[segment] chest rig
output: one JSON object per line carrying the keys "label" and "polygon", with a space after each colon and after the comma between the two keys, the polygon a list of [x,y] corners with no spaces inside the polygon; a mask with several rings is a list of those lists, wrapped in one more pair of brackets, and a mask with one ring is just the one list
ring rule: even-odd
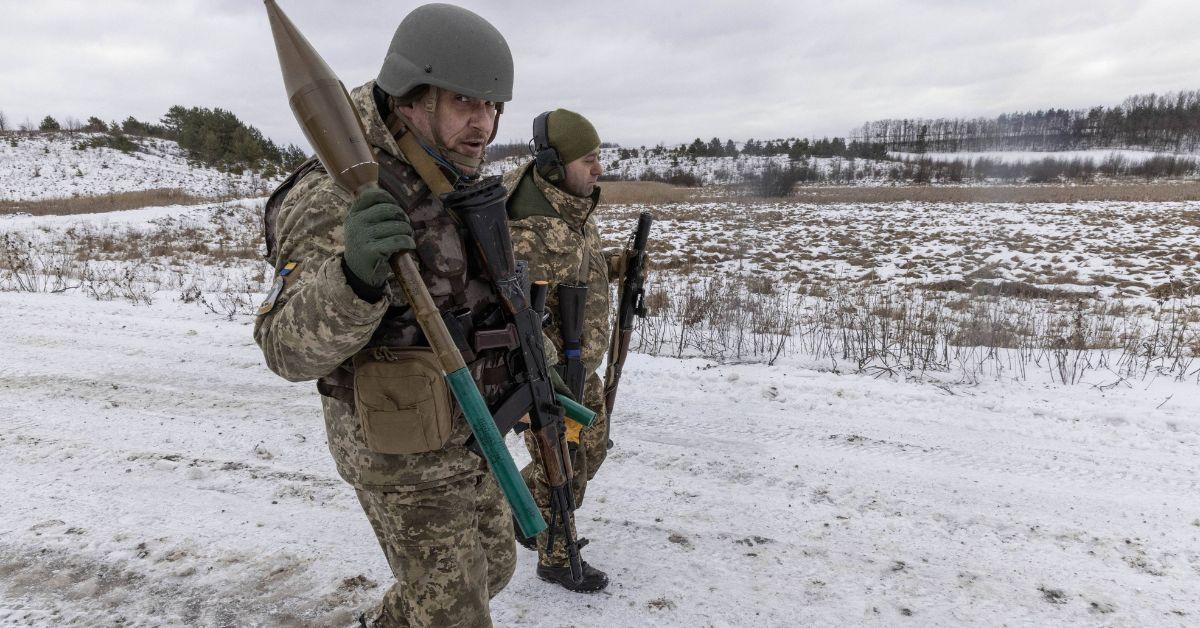
{"label": "chest rig", "polygon": [[[503,365],[504,355],[520,346],[514,327],[504,314],[494,288],[474,251],[469,230],[438,200],[433,198],[430,189],[413,168],[381,150],[377,155],[380,166],[379,184],[397,199],[408,215],[413,228],[422,277],[465,361],[474,373],[477,361],[482,363],[476,378],[485,386],[501,385],[511,379],[508,369]],[[407,303],[391,307],[367,346],[407,346],[428,344]]]}
{"label": "chest rig", "polygon": [[[431,193],[429,188],[411,166],[378,149],[375,156],[379,164],[379,185],[396,199],[408,216],[412,227],[421,276],[463,358],[489,404],[504,396],[513,380],[508,354],[520,346],[515,328],[507,319],[494,289],[472,249],[469,233]],[[364,349],[423,346],[429,345],[409,305],[401,299],[390,306]],[[353,373],[348,363],[318,381],[318,390],[323,394],[352,404]],[[391,293],[402,296],[403,291],[394,283]]]}

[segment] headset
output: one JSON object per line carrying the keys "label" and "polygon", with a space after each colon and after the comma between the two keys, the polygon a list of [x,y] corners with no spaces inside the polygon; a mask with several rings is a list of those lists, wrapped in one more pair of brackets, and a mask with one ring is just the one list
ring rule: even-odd
{"label": "headset", "polygon": [[548,111],[540,114],[533,120],[533,129],[532,150],[537,170],[547,181],[553,184],[559,184],[565,180],[565,168],[557,150],[550,144],[548,136],[548,119],[552,112]]}

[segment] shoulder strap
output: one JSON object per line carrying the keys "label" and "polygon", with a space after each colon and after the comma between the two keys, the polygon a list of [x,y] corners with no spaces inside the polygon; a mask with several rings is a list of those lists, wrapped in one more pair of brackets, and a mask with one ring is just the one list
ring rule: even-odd
{"label": "shoulder strap", "polygon": [[276,262],[277,236],[276,225],[278,214],[285,198],[298,181],[311,172],[324,169],[318,158],[314,156],[306,160],[289,175],[272,193],[264,206],[263,221],[263,236],[266,247],[265,259],[274,266]]}
{"label": "shoulder strap", "polygon": [[396,140],[403,155],[424,182],[437,197],[453,191],[453,187],[427,152],[420,146],[412,132],[405,132]]}

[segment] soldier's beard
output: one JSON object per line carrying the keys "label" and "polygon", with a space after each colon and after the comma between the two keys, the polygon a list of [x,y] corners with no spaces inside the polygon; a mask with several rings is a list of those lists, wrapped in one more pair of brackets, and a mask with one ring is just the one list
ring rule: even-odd
{"label": "soldier's beard", "polygon": [[473,148],[465,142],[478,141],[480,145],[475,153],[464,153],[449,147],[447,142],[441,140],[437,127],[436,113],[422,120],[423,124],[416,124],[412,118],[400,109],[396,109],[395,114],[400,117],[408,130],[414,134],[421,144],[437,152],[441,158],[453,166],[454,170],[461,174],[469,177],[476,175],[484,160],[486,145],[488,138],[472,129],[462,131],[470,134],[464,138],[454,142],[455,148],[461,145],[467,148]]}

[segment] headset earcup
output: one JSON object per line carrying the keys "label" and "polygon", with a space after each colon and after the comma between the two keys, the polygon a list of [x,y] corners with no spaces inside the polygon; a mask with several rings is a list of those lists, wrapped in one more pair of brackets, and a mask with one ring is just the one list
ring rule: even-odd
{"label": "headset earcup", "polygon": [[542,177],[552,184],[558,184],[565,180],[565,166],[562,162],[556,149],[550,145],[548,135],[548,120],[551,112],[547,111],[537,116],[533,124],[533,137],[532,141],[535,147],[535,166]]}

